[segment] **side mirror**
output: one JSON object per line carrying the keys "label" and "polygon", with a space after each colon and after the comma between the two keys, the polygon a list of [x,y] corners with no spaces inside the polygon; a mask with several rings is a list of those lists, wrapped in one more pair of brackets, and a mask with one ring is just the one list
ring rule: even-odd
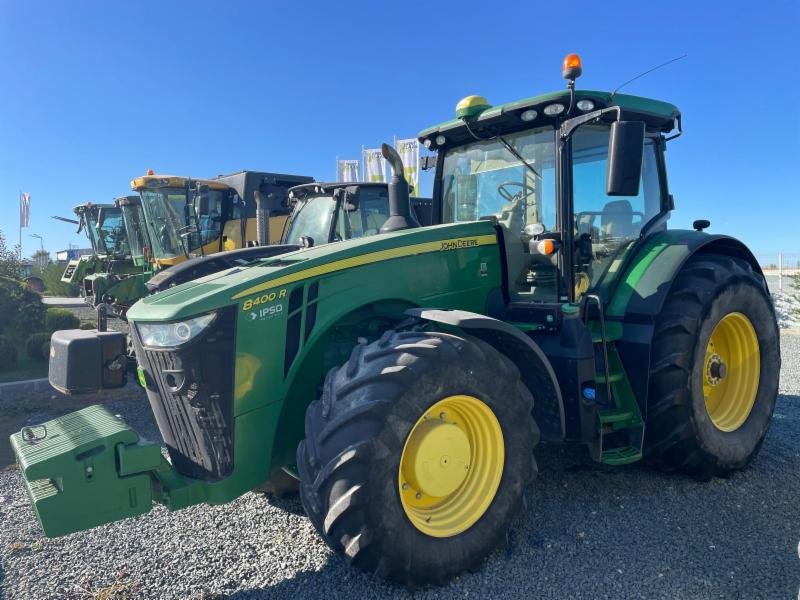
{"label": "side mirror", "polygon": [[304,248],[310,248],[314,246],[314,241],[313,237],[309,236],[301,236],[299,240],[300,241],[300,245]]}
{"label": "side mirror", "polygon": [[343,189],[337,190],[343,192],[343,207],[346,212],[354,212],[358,210],[359,206],[359,200],[360,188],[357,186],[349,186]]}
{"label": "side mirror", "polygon": [[640,121],[616,121],[611,124],[609,141],[606,183],[606,193],[610,196],[637,196],[639,192],[644,146],[645,123]]}

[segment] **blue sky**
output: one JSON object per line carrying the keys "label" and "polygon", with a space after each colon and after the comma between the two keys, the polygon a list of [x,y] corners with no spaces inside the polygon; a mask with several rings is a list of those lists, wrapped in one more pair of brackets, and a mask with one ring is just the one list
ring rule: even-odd
{"label": "blue sky", "polygon": [[563,88],[559,65],[566,52],[580,52],[585,66],[578,88],[609,89],[656,64],[685,53],[689,57],[632,83],[624,91],[674,102],[683,111],[685,135],[669,146],[670,185],[678,206],[670,226],[687,227],[694,218],[710,218],[713,231],[736,235],[758,252],[800,252],[800,158],[799,11],[797,2],[574,3],[514,1],[500,3],[376,2],[44,2],[5,0],[0,30],[0,229],[15,243],[18,235],[18,191],[32,193],[31,227],[23,232],[23,252],[29,256],[40,244],[28,234],[41,233],[50,251],[85,243],[72,226],[49,219],[51,215],[69,215],[73,205],[87,201],[104,202],[129,192],[129,180],[153,167],[157,172],[204,177],[245,169],[307,174],[326,181],[335,178],[335,157],[358,158],[360,147],[407,136],[452,116],[456,101],[476,92],[495,104]]}

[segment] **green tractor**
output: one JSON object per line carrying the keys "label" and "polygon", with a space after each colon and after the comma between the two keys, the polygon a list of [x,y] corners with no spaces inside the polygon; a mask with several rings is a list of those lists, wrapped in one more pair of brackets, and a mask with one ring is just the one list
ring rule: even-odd
{"label": "green tractor", "polygon": [[78,224],[78,233],[85,231],[92,247],[93,254],[69,261],[62,276],[61,282],[76,284],[80,286],[81,293],[89,304],[94,305],[101,301],[107,289],[120,280],[138,272],[140,269],[131,258],[129,241],[131,233],[128,229],[120,209],[116,204],[99,204],[87,203],[73,208],[78,220],[55,217],[60,220]]}
{"label": "green tractor", "polygon": [[664,154],[667,143],[682,131],[680,111],[670,103],[628,95],[573,89],[581,66],[572,57],[564,66],[569,89],[492,107],[481,97],[468,97],[457,105],[456,119],[422,131],[418,139],[437,154],[432,226],[418,227],[410,215],[408,190],[398,153],[383,146],[394,173],[389,189],[390,214],[379,235],[308,248],[202,278],[141,300],[129,312],[139,372],[169,454],[169,460],[103,407],[91,407],[11,436],[31,500],[47,536],[57,536],[150,511],[153,499],[174,510],[201,503],[223,504],[264,483],[276,467],[298,476],[305,510],[323,540],[358,567],[413,586],[441,582],[475,567],[504,539],[522,505],[526,488],[535,494],[537,442],[583,444],[596,461],[613,466],[643,461],[658,469],[709,479],[747,467],[761,446],[775,406],[780,360],[777,323],[765,280],[751,252],[735,238],[703,231],[710,223],[697,220],[693,231],[666,228],[674,202],[668,190]]}

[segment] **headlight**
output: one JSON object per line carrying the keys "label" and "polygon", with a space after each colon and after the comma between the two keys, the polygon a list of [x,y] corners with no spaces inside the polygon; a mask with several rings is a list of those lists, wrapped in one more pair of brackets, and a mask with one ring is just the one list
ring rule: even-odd
{"label": "headlight", "polygon": [[216,319],[216,313],[210,313],[202,316],[173,323],[149,323],[145,322],[136,324],[143,345],[151,347],[175,347],[187,343],[198,335]]}

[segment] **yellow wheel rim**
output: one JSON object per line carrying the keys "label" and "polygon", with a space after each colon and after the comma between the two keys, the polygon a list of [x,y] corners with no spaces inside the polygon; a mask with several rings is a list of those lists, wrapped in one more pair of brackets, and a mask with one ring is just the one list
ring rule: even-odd
{"label": "yellow wheel rim", "polygon": [[760,376],[760,356],[758,339],[753,325],[744,314],[737,312],[728,314],[717,324],[712,333],[706,349],[703,371],[703,388],[706,410],[713,423],[718,429],[728,432],[737,430],[747,419],[755,403]]}
{"label": "yellow wheel rim", "polygon": [[500,424],[491,409],[483,401],[471,396],[457,395],[448,397],[431,406],[412,428],[404,445],[398,476],[399,495],[405,514],[417,529],[428,535],[441,538],[454,536],[472,526],[485,512],[494,498],[502,477],[504,462],[504,442]]}

